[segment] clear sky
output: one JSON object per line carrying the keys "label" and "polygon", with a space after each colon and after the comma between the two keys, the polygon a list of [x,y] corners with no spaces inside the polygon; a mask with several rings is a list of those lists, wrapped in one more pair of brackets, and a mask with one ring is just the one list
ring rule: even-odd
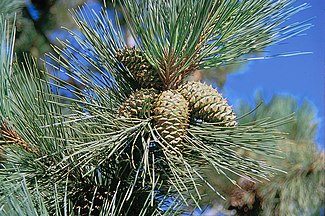
{"label": "clear sky", "polygon": [[297,0],[297,4],[308,3],[311,7],[295,15],[288,22],[302,21],[313,18],[310,22],[314,25],[311,29],[307,30],[304,35],[298,36],[285,41],[285,44],[275,45],[267,49],[271,54],[275,54],[292,51],[309,51],[313,53],[311,54],[287,57],[281,57],[264,60],[258,60],[252,61],[248,64],[238,73],[230,75],[226,83],[224,95],[226,95],[230,102],[236,104],[239,99],[243,99],[250,102],[254,102],[254,96],[257,90],[261,91],[268,100],[275,94],[283,94],[295,96],[300,104],[306,99],[314,105],[318,112],[317,114],[320,125],[317,138],[317,142],[320,147],[324,149],[324,124],[325,120],[324,117],[325,81],[324,77],[325,71],[325,0],[313,0],[301,1]]}

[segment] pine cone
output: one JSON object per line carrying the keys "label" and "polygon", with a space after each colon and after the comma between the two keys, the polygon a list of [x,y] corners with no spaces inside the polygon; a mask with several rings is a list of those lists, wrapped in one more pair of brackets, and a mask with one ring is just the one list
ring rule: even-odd
{"label": "pine cone", "polygon": [[156,97],[157,97],[156,90],[151,88],[152,89],[142,89],[137,91],[130,95],[128,99],[124,102],[122,103],[120,108],[119,111],[120,116],[135,118],[146,118],[150,117],[150,113],[152,109],[152,107]]}
{"label": "pine cone", "polygon": [[80,216],[92,215],[96,216],[100,215],[100,212],[104,202],[103,203],[104,198],[112,198],[111,194],[106,187],[101,186],[81,185],[80,184],[81,187],[77,193],[76,199],[76,203],[74,209],[75,216],[76,215],[82,215]]}
{"label": "pine cone", "polygon": [[212,87],[202,83],[193,81],[182,85],[177,89],[185,98],[189,103],[190,108],[193,112],[191,114],[193,118],[200,119],[207,122],[214,122],[219,123],[224,126],[229,127],[235,126],[238,123],[235,121],[236,117],[233,111],[231,106],[229,106],[227,100],[223,98],[221,94],[217,90],[212,88]]}
{"label": "pine cone", "polygon": [[157,72],[149,62],[142,51],[134,48],[126,48],[122,49],[119,49],[116,55],[117,60],[120,62],[131,72],[135,79],[139,84],[142,88],[152,88],[161,89],[162,87],[162,83],[158,73]]}
{"label": "pine cone", "polygon": [[230,192],[230,197],[229,201],[230,203],[229,210],[231,210],[235,209],[237,213],[237,215],[249,216],[250,215],[260,215],[261,207],[261,197],[258,195],[257,190],[257,184],[253,182],[243,178],[240,178],[238,182],[237,182],[240,187],[240,189],[238,186],[234,186],[232,190]]}
{"label": "pine cone", "polygon": [[238,185],[242,188],[240,188],[237,186],[234,187],[230,194],[230,202],[231,206],[236,207],[240,207],[240,208],[246,205],[252,206],[253,205],[255,201],[256,189],[256,183],[253,182],[242,178],[240,179],[239,180]]}
{"label": "pine cone", "polygon": [[188,120],[189,116],[189,112],[188,103],[185,99],[181,94],[174,90],[168,90],[161,93],[157,99],[154,106],[155,107],[154,112],[154,118],[156,125],[157,131],[159,132],[163,139],[169,142],[173,145],[180,145],[186,133],[186,131],[189,125]]}

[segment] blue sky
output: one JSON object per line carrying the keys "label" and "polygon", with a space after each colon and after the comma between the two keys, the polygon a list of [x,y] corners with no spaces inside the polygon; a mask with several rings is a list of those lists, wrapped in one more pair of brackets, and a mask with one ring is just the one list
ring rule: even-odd
{"label": "blue sky", "polygon": [[238,73],[229,75],[224,90],[224,94],[232,104],[236,104],[240,98],[253,103],[256,91],[261,91],[268,101],[274,94],[282,94],[295,96],[300,104],[306,99],[314,105],[317,111],[317,114],[320,125],[316,142],[320,147],[324,149],[324,124],[325,120],[324,117],[325,81],[324,77],[325,69],[325,0],[309,0],[307,1],[297,1],[298,5],[307,2],[311,7],[293,16],[288,22],[302,21],[314,18],[310,21],[314,26],[306,31],[303,35],[286,40],[284,44],[275,45],[267,49],[271,54],[275,54],[293,51],[308,51],[313,53],[311,54],[287,57],[281,57],[264,60],[256,60],[249,63]]}

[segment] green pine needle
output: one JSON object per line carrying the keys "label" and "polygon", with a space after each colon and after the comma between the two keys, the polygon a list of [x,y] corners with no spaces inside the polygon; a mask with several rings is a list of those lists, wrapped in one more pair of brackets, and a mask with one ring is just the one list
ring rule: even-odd
{"label": "green pine needle", "polygon": [[[152,119],[124,118],[119,115],[119,107],[139,86],[129,70],[117,60],[116,53],[126,45],[119,22],[111,21],[105,8],[99,15],[85,7],[71,11],[81,34],[68,30],[76,43],[69,41],[60,41],[61,46],[53,46],[57,55],[49,54],[54,63],[49,66],[54,72],[39,64],[35,59],[25,56],[24,62],[12,64],[14,32],[1,17],[1,55],[1,81],[1,115],[22,140],[33,150],[29,151],[17,143],[10,143],[6,141],[0,171],[0,182],[19,189],[24,181],[23,192],[29,197],[26,203],[31,207],[26,210],[60,215],[64,212],[69,215],[76,210],[83,196],[92,196],[89,208],[95,205],[96,192],[103,187],[109,195],[103,201],[102,214],[125,214],[136,210],[139,215],[162,214],[183,211],[180,206],[198,205],[202,195],[198,187],[204,183],[222,198],[222,193],[205,179],[203,169],[209,166],[235,184],[234,175],[254,181],[268,180],[278,169],[242,153],[250,152],[267,158],[280,156],[275,142],[284,136],[275,129],[291,120],[290,116],[274,120],[262,119],[230,128],[211,123],[191,121],[181,147],[172,145],[160,136]],[[280,25],[290,16],[303,9],[306,5],[292,8],[293,0],[276,1],[258,0],[251,4],[249,0],[209,1],[180,0],[160,1],[138,1],[124,0],[125,15],[137,43],[163,80],[165,89],[176,88],[185,76],[198,67],[212,67],[241,60],[240,57],[292,36],[306,29],[309,25],[295,24],[279,29]],[[61,79],[57,73],[64,73],[74,80],[73,84]],[[1,204],[7,197],[6,189],[0,189]],[[166,210],[161,209],[169,199],[173,204]],[[61,95],[62,90],[71,93],[72,97]],[[13,207],[22,201],[14,200]],[[40,200],[38,193],[44,195],[44,199]]]}

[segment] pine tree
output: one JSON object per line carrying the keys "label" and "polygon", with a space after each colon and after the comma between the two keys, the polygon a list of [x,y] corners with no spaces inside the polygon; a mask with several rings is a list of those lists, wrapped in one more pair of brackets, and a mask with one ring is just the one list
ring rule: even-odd
{"label": "pine tree", "polygon": [[[256,184],[248,189],[241,190],[241,193],[246,195],[250,192],[255,199],[248,204],[246,200],[242,197],[241,198],[234,196],[235,200],[240,200],[241,204],[232,207],[241,208],[242,212],[246,208],[246,215],[250,211],[263,210],[263,215],[319,215],[324,205],[324,194],[325,184],[324,177],[325,173],[324,158],[324,152],[320,152],[317,148],[315,141],[318,123],[316,119],[316,112],[314,108],[310,103],[306,101],[299,107],[294,97],[275,95],[268,104],[263,103],[264,99],[259,93],[256,98],[256,104],[262,104],[253,115],[247,116],[241,120],[243,123],[263,118],[267,116],[273,119],[286,116],[291,113],[295,113],[293,121],[287,124],[280,126],[278,130],[285,133],[285,139],[278,143],[284,154],[284,159],[268,159],[268,164],[281,164],[280,168],[288,173],[280,173],[272,178],[272,182],[265,182],[261,184]],[[242,103],[240,107],[242,114],[253,108],[246,103]]]}
{"label": "pine tree", "polygon": [[[73,17],[81,33],[69,32],[76,42],[60,41],[61,46],[53,46],[55,53],[49,54],[52,61],[40,68],[38,60],[25,54],[23,62],[13,62],[15,26],[7,24],[14,21],[0,18],[1,63],[0,83],[1,107],[1,133],[0,211],[5,215],[173,215],[189,212],[189,205],[199,209],[203,194],[197,189],[202,184],[207,186],[222,199],[225,195],[207,180],[203,170],[210,167],[228,181],[237,186],[236,180],[239,176],[250,182],[264,182],[280,170],[263,161],[279,154],[276,143],[281,137],[276,128],[290,121],[290,117],[271,120],[261,119],[239,124],[239,119],[227,101],[217,90],[202,83],[186,83],[185,78],[197,69],[210,68],[248,60],[245,55],[281,41],[305,30],[310,25],[292,24],[283,29],[279,26],[289,17],[302,9],[305,5],[294,7],[292,0],[278,1],[258,0],[253,3],[249,1],[172,0],[168,1],[140,1],[124,0],[121,5],[126,22],[136,42],[136,48],[127,47],[118,19],[111,21],[105,6],[99,15],[84,7],[73,11]],[[60,78],[56,73],[65,73],[77,82],[77,86]],[[61,91],[70,92],[71,97],[63,96]],[[250,152],[242,155],[240,150]]]}

